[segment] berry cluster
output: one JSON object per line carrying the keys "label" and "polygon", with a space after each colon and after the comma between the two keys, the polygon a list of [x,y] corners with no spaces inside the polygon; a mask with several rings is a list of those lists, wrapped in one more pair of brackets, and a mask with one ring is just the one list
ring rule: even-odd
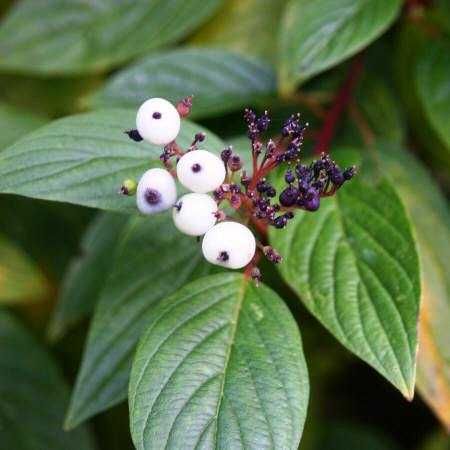
{"label": "berry cluster", "polygon": [[[126,132],[130,138],[137,142],[144,140],[164,147],[160,158],[165,168],[156,168],[145,171],[138,183],[126,179],[119,192],[126,195],[136,194],[137,207],[142,214],[152,214],[171,209],[175,226],[185,234],[198,237],[203,236],[202,251],[205,259],[211,263],[233,269],[247,267],[247,273],[257,281],[262,277],[256,265],[259,256],[263,255],[273,263],[281,263],[282,257],[275,249],[257,240],[247,225],[250,221],[264,240],[268,225],[283,229],[293,217],[296,209],[315,211],[320,207],[320,198],[333,195],[356,172],[354,167],[342,170],[326,155],[306,166],[300,163],[301,146],[307,125],[301,122],[299,114],[290,116],[283,125],[279,138],[265,141],[261,138],[268,130],[271,120],[267,111],[258,117],[251,109],[245,109],[244,116],[251,145],[252,159],[252,173],[243,170],[242,158],[229,147],[225,148],[219,156],[199,147],[206,139],[205,133],[197,133],[189,147],[184,151],[176,142],[182,119],[189,114],[192,106],[192,97],[187,97],[175,106],[165,99],[153,98],[146,101],[138,110],[135,129]],[[279,195],[266,176],[283,162],[289,166],[284,175],[286,185]],[[191,192],[177,199],[176,179]],[[236,214],[227,215],[222,206],[225,201]]]}

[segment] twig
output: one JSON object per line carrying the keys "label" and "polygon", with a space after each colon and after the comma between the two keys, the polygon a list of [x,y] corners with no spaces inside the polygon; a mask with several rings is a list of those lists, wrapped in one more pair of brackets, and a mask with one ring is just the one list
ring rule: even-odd
{"label": "twig", "polygon": [[361,75],[363,67],[363,54],[359,53],[353,60],[346,78],[343,83],[336,96],[331,107],[326,114],[323,126],[318,136],[317,142],[314,151],[315,154],[328,153],[330,145],[335,134],[336,127],[344,111],[347,107],[351,99],[352,95]]}

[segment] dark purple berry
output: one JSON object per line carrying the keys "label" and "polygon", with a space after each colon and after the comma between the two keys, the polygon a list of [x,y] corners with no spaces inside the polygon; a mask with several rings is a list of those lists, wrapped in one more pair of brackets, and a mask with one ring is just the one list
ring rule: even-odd
{"label": "dark purple berry", "polygon": [[288,207],[292,206],[296,203],[299,193],[298,189],[297,189],[293,186],[288,186],[287,188],[282,191],[279,197],[279,201],[282,206]]}
{"label": "dark purple berry", "polygon": [[317,211],[320,205],[320,197],[317,195],[306,200],[304,206],[306,210],[311,211]]}
{"label": "dark purple berry", "polygon": [[343,174],[339,169],[340,168],[335,167],[333,171],[331,172],[330,179],[337,187],[341,186],[344,182],[345,180]]}

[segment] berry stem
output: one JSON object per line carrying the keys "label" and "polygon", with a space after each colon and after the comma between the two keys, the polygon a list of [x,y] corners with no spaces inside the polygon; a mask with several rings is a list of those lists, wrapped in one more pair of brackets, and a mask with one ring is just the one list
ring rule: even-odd
{"label": "berry stem", "polygon": [[359,53],[353,60],[348,73],[344,81],[336,95],[330,109],[326,113],[323,125],[317,139],[316,145],[314,149],[314,154],[318,155],[329,152],[329,148],[335,134],[337,125],[343,113],[348,106],[352,97],[353,92],[357,85],[363,70],[363,54]]}

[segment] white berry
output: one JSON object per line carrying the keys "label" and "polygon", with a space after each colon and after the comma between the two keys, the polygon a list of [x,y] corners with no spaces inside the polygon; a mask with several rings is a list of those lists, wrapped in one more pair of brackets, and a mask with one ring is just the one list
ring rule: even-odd
{"label": "white berry", "polygon": [[224,163],[217,155],[205,150],[193,150],[182,156],[177,165],[177,176],[181,184],[190,190],[197,193],[205,193],[210,192],[218,188],[224,181],[226,174]]}
{"label": "white berry", "polygon": [[138,110],[136,120],[136,126],[138,131],[142,138],[156,145],[166,145],[175,140],[180,130],[181,123],[180,116],[176,108],[167,100],[160,98],[151,98],[143,103]]}
{"label": "white berry", "polygon": [[218,208],[216,203],[213,198],[205,194],[191,193],[183,196],[178,200],[173,210],[173,219],[176,227],[182,232],[188,235],[195,236],[200,236],[207,232],[217,222],[216,213]]}
{"label": "white berry", "polygon": [[147,171],[143,174],[138,184],[136,194],[136,200],[138,209],[144,214],[154,214],[168,209],[174,205],[176,201],[176,185],[174,179],[170,173],[166,170],[158,168],[154,168]]}
{"label": "white berry", "polygon": [[221,222],[210,229],[205,235],[203,239],[202,246],[203,255],[207,261],[213,264],[233,269],[238,269],[246,266],[252,259],[256,250],[256,241],[251,231],[245,226],[236,222]]}

